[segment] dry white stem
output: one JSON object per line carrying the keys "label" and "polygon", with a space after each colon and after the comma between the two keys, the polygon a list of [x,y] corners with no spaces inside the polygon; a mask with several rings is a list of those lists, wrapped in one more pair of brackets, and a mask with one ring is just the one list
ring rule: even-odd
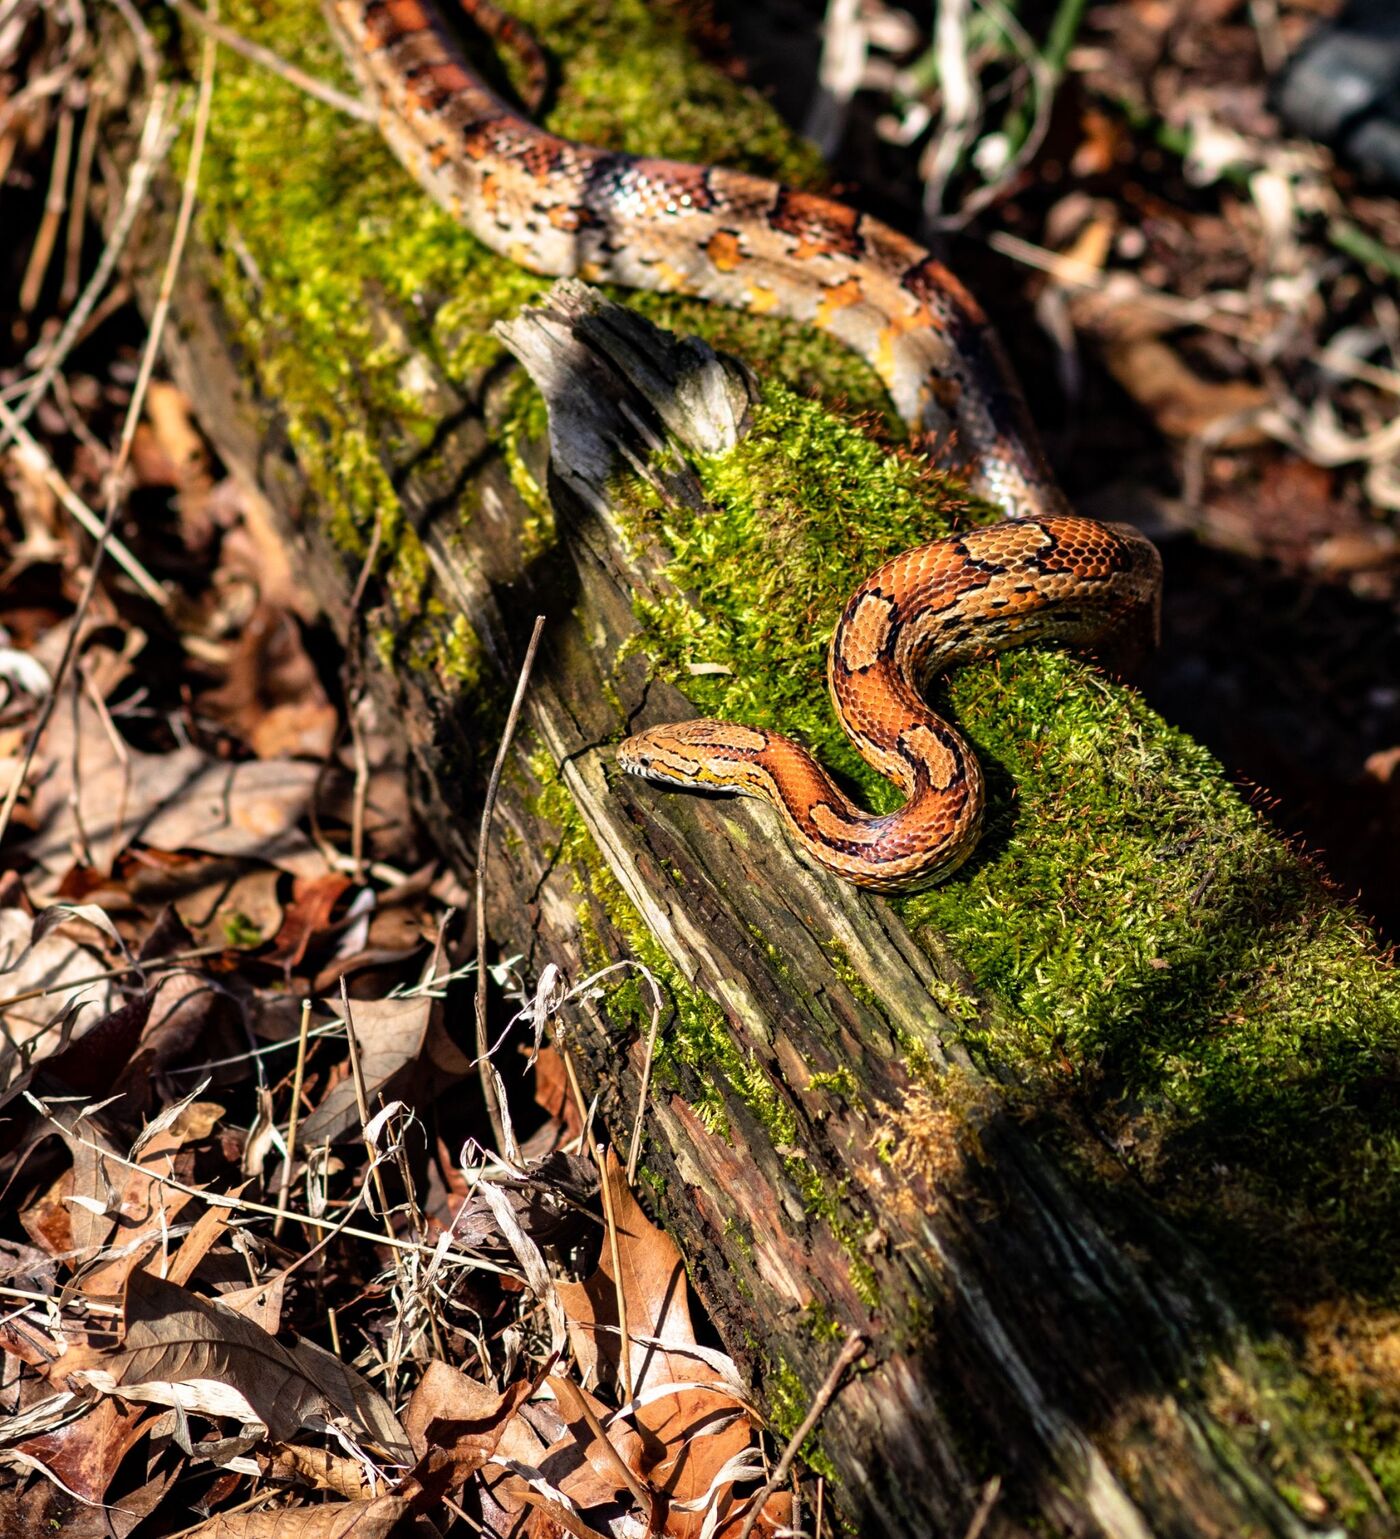
{"label": "dry white stem", "polygon": [[[37,372],[12,415],[14,422],[26,423],[79,338],[91,312],[107,288],[138,215],[146,202],[153,176],[174,142],[174,132],[167,120],[169,88],[161,82],[153,87],[137,153],[128,179],[122,205],[93,272],[54,343],[46,349]],[[9,443],[14,435],[12,421],[0,422],[0,449]]]}

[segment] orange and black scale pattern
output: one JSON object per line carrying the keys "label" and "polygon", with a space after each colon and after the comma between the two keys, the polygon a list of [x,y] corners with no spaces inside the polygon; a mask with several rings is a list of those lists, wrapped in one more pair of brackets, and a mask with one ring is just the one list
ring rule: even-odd
{"label": "orange and black scale pattern", "polygon": [[[328,0],[327,12],[349,60],[379,103],[382,134],[426,190],[488,246],[533,271],[691,295],[732,307],[787,316],[825,330],[870,362],[935,460],[958,470],[973,490],[1007,511],[1008,522],[911,550],[880,569],[852,597],[833,637],[828,676],[838,717],[863,755],[907,794],[896,813],[874,817],[851,803],[803,748],[777,735],[730,723],[703,721],[650,728],[620,745],[619,765],[658,783],[726,789],[762,798],[778,808],[797,843],[818,863],[861,885],[892,892],[937,882],[967,858],[980,832],[983,804],[981,771],[967,743],[919,697],[931,673],[974,656],[1044,638],[1092,644],[1137,611],[1155,611],[1160,566],[1154,547],[1131,529],[1073,517],[1052,478],[1000,343],[976,302],[949,270],[895,229],[837,202],[734,170],[639,157],[576,144],[541,130],[488,89],[431,7],[418,0]],[[517,24],[487,0],[460,0],[481,30],[525,60],[527,100],[537,101],[545,79],[539,52]]]}

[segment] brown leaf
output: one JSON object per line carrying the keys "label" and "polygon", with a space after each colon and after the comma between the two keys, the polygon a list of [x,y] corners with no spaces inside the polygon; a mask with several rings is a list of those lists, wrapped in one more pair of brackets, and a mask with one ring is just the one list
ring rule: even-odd
{"label": "brown leaf", "polygon": [[142,993],[96,1022],[63,1050],[45,1059],[40,1067],[44,1080],[60,1083],[64,1088],[81,1096],[96,1097],[110,1091],[127,1064],[147,1024],[151,1012],[153,994]]}
{"label": "brown leaf", "polygon": [[[164,1230],[191,1200],[189,1193],[163,1183],[159,1178],[177,1176],[174,1156],[186,1143],[207,1137],[224,1114],[224,1107],[214,1102],[194,1102],[184,1105],[172,1120],[147,1140],[134,1159],[141,1168],[135,1171],[109,1161],[108,1180],[120,1194],[114,1216],[116,1229],[107,1244],[124,1248],[143,1235],[148,1237],[145,1244],[82,1274],[80,1285],[90,1298],[118,1295],[131,1272],[161,1244]],[[181,1171],[177,1177],[187,1184],[189,1172]]]}
{"label": "brown leaf", "polygon": [[197,1527],[183,1531],[183,1539],[386,1539],[398,1527],[407,1510],[403,1499],[393,1494],[384,1494],[376,1498],[288,1510],[280,1509],[215,1515]]}
{"label": "brown leaf", "polygon": [[[433,1014],[433,1001],[425,996],[350,1003],[369,1104],[373,1107],[379,1099],[412,1098],[406,1093],[422,1060]],[[298,1141],[303,1150],[334,1141],[359,1128],[359,1118],[353,1081],[348,1077],[333,1087],[315,1110],[299,1125]],[[338,1013],[344,1008],[337,999],[331,1005]]]}
{"label": "brown leaf", "polygon": [[75,712],[71,705],[55,710],[40,757],[44,773],[33,803],[38,830],[27,852],[50,871],[61,872],[78,856],[107,871],[125,845],[136,840],[160,850],[194,849],[209,853],[251,856],[309,876],[324,871],[324,861],[295,826],[307,807],[320,772],[318,765],[294,761],[228,763],[214,759],[191,745],[160,755],[115,747],[94,707],[80,694]]}
{"label": "brown leaf", "polygon": [[[793,1502],[790,1492],[778,1491],[769,1497],[751,1532],[761,1539],[765,1536],[774,1536],[791,1530],[793,1514]],[[740,1539],[752,1500],[736,1503],[731,1511],[714,1530],[713,1539]],[[679,1532],[668,1524],[667,1533]]]}
{"label": "brown leaf", "polygon": [[431,1360],[404,1413],[403,1424],[418,1462],[410,1476],[420,1489],[410,1497],[416,1511],[428,1511],[494,1455],[507,1426],[535,1387],[528,1381],[519,1381],[500,1393],[479,1384],[445,1362]]}
{"label": "brown leaf", "polygon": [[147,1406],[124,1406],[113,1399],[99,1401],[79,1420],[19,1444],[20,1450],[46,1467],[71,1490],[88,1502],[101,1502],[124,1457],[149,1430],[154,1418]]}
{"label": "brown leaf", "polygon": [[271,1454],[258,1454],[258,1462],[264,1475],[280,1481],[308,1484],[317,1489],[333,1491],[349,1500],[360,1500],[373,1496],[373,1491],[361,1462],[323,1448],[298,1444],[280,1446]]}
{"label": "brown leaf", "polygon": [[[607,1179],[617,1230],[619,1262],[631,1336],[656,1338],[677,1350],[696,1346],[684,1266],[678,1249],[666,1233],[652,1225],[630,1191],[615,1155],[608,1153]],[[561,1282],[558,1287],[570,1325],[570,1339],[584,1379],[615,1379],[619,1356],[617,1293],[611,1246],[605,1242],[598,1270],[583,1284]],[[666,1351],[632,1341],[631,1366],[634,1394],[652,1383],[715,1377],[696,1357],[682,1357],[672,1368]]]}
{"label": "brown leaf", "polygon": [[386,1402],[361,1375],[305,1339],[290,1349],[244,1317],[162,1279],[138,1270],[128,1280],[125,1305],[125,1335],[121,1348],[105,1352],[76,1349],[56,1365],[55,1373],[124,1399],[181,1407],[205,1416],[261,1426],[274,1441],[286,1441],[312,1418],[347,1418],[357,1433],[399,1454],[408,1452],[403,1432]]}
{"label": "brown leaf", "polygon": [[[583,1509],[609,1504],[630,1487],[619,1463],[638,1478],[645,1459],[643,1440],[633,1427],[620,1419],[606,1426],[609,1409],[567,1378],[551,1375],[547,1380],[567,1429],[565,1434],[551,1445],[539,1464],[540,1474],[556,1489]],[[583,1407],[589,1408],[596,1423],[603,1426],[606,1436],[600,1439],[590,1426]]]}
{"label": "brown leaf", "polygon": [[[732,1365],[699,1350],[691,1322],[686,1278],[680,1254],[670,1237],[651,1224],[633,1197],[617,1159],[609,1153],[606,1177],[618,1233],[618,1256],[632,1344],[630,1359],[634,1397],[644,1400],[631,1418],[647,1435],[644,1451],[635,1467],[648,1482],[678,1502],[698,1501],[706,1495],[723,1465],[750,1445],[752,1434],[747,1411],[734,1392]],[[585,1375],[590,1367],[616,1373],[619,1355],[619,1335],[597,1329],[617,1322],[616,1289],[610,1244],[605,1242],[599,1269],[585,1284],[560,1283],[559,1290],[569,1322],[571,1339]],[[675,1513],[675,1534],[699,1534],[704,1515]],[[647,1398],[668,1385],[685,1386],[654,1398]]]}
{"label": "brown leaf", "polygon": [[[53,930],[32,944],[34,919],[20,908],[0,908],[0,995],[9,998],[41,987],[49,991],[40,997],[5,1006],[3,1013],[6,1045],[12,1048],[31,1042],[62,1016],[69,1005],[81,999],[88,1020],[111,1009],[115,986],[109,981],[83,985],[79,981],[104,971],[106,963],[99,953],[80,943],[83,937],[69,929]],[[58,1031],[53,1029],[46,1040],[35,1041],[31,1062],[42,1058],[62,1045]]]}
{"label": "brown leaf", "polygon": [[225,660],[226,680],[219,688],[200,695],[198,706],[240,736],[262,760],[292,755],[321,761],[333,748],[338,716],[321,686],[319,676],[302,643],[300,630],[292,616],[265,603],[251,616]]}
{"label": "brown leaf", "polygon": [[1243,380],[1212,381],[1195,372],[1170,345],[1154,338],[1123,338],[1105,342],[1104,361],[1117,382],[1152,416],[1159,429],[1170,438],[1193,439],[1220,423],[1225,429],[1217,444],[1222,448],[1240,448],[1264,442],[1266,436],[1250,417],[1269,404],[1269,393],[1263,387]]}
{"label": "brown leaf", "polygon": [[281,927],[265,960],[282,967],[288,975],[301,963],[309,946],[330,927],[332,912],[351,884],[348,877],[335,873],[328,873],[312,878],[297,878],[294,883],[292,900],[285,909]]}

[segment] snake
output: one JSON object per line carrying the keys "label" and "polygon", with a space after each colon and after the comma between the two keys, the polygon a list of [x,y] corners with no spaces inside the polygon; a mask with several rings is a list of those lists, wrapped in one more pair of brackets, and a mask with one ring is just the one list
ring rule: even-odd
{"label": "snake", "polygon": [[904,793],[904,804],[886,815],[860,809],[802,745],[774,731],[709,718],[649,726],[618,745],[618,768],[661,786],[747,794],[775,807],[796,847],[819,866],[862,887],[888,893],[914,891],[943,880],[965,862],[980,839],[986,804],[984,776],[967,739],[925,701],[935,674],[1008,647],[1042,641],[1092,646],[1126,625],[1157,624],[1161,568],[1156,548],[1133,527],[1076,516],[1056,483],[1002,344],[976,300],[947,266],[911,238],[845,203],[745,172],[587,146],[550,133],[532,120],[547,78],[543,54],[529,33],[490,0],[458,0],[476,27],[524,63],[523,114],[489,86],[438,9],[424,0],[325,0],[331,28],[377,110],[379,132],[424,190],[485,245],[532,272],[684,295],[760,314],[776,314],[823,330],[870,363],[920,448],[1006,516],[1002,522],[946,536],[894,557],[861,583],[844,607],[828,648],[828,684],[838,721],[864,759]]}

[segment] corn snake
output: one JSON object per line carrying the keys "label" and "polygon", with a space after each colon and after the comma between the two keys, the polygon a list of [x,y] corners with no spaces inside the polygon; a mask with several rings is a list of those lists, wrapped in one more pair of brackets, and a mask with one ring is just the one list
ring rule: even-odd
{"label": "corn snake", "polygon": [[[380,105],[380,131],[421,185],[486,245],[532,271],[690,295],[732,307],[784,315],[827,331],[873,365],[900,413],[937,462],[957,469],[971,490],[1006,511],[1006,522],[938,540],[898,556],[861,584],[845,608],[831,642],[827,675],[838,720],[864,757],[908,797],[896,812],[876,817],[853,804],[801,745],[772,732],[709,719],[652,727],[625,739],[618,752],[619,767],[657,783],[739,792],[773,804],[798,846],[818,864],[868,889],[903,892],[938,882],[968,858],[980,834],[984,803],[982,771],[964,738],[925,704],[921,693],[934,673],[973,657],[1040,639],[1092,644],[1137,615],[1154,624],[1161,565],[1153,545],[1131,528],[1074,517],[1055,483],[1001,344],[972,296],[946,267],[901,233],[836,201],[733,170],[635,156],[573,143],[537,127],[488,89],[434,11],[420,0],[327,0],[331,24],[359,77]],[[460,0],[482,30],[525,57],[533,97],[541,80],[539,52],[489,0]]]}

